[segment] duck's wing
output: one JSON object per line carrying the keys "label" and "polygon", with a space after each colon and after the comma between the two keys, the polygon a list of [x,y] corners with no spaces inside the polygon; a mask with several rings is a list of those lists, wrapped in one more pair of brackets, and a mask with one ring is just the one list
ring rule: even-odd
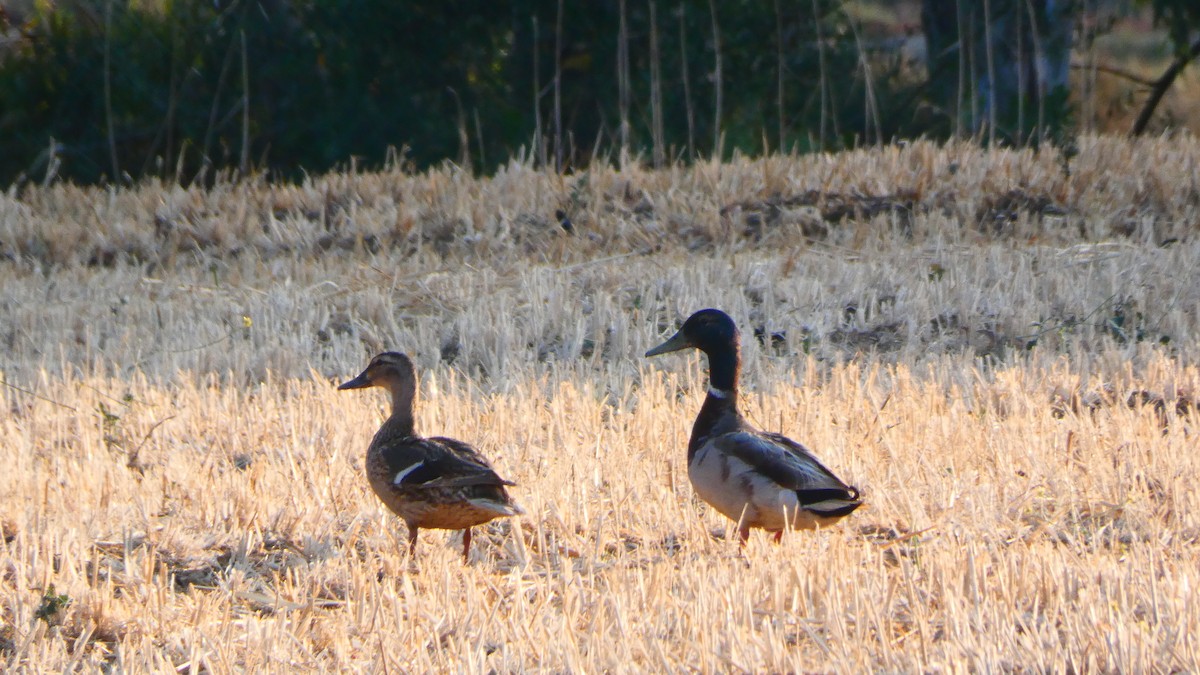
{"label": "duck's wing", "polygon": [[780,434],[751,431],[742,431],[722,435],[712,440],[715,449],[739,460],[749,466],[751,470],[787,490],[795,491],[802,506],[809,507],[828,502],[831,508],[852,503],[856,506],[859,500],[859,493],[857,489],[844,483],[828,469],[804,446]]}
{"label": "duck's wing", "polygon": [[464,468],[461,478],[457,480],[447,475],[439,485],[445,486],[470,485],[481,485],[514,486],[515,483],[502,478],[496,473],[484,456],[468,443],[447,437],[433,437],[425,440],[433,443],[437,443],[451,452],[462,466],[471,468]]}
{"label": "duck's wing", "polygon": [[506,486],[514,484],[499,477],[478,452],[468,444],[452,439],[438,437],[430,438],[408,438],[386,445],[380,451],[394,477],[391,482],[395,485],[408,488],[437,488],[487,486]]}

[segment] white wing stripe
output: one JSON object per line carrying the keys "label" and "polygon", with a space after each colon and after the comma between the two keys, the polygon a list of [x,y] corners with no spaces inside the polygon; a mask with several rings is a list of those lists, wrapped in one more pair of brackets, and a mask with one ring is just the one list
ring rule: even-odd
{"label": "white wing stripe", "polygon": [[421,460],[401,471],[397,473],[392,481],[394,485],[400,485],[406,477],[414,471],[423,466],[424,462],[425,461]]}

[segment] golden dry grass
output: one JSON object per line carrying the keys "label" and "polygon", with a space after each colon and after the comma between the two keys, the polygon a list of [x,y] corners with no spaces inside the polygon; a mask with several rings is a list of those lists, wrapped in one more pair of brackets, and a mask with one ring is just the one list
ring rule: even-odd
{"label": "golden dry grass", "polygon": [[[923,145],[809,158],[775,158],[667,171],[601,170],[559,180],[517,164],[489,181],[443,172],[328,176],[299,187],[221,185],[209,192],[148,186],[113,192],[56,186],[0,199],[0,300],[0,454],[0,658],[8,670],[232,671],[731,671],[1196,670],[1200,665],[1200,523],[1196,476],[1198,323],[1196,141],[1186,138],[1138,143],[1086,138],[1067,172],[1060,156]],[[808,443],[836,473],[863,489],[868,505],[832,530],[788,536],[780,547],[757,534],[744,554],[722,536],[730,524],[695,499],[687,482],[683,448],[705,384],[698,356],[640,357],[688,312],[710,304],[728,309],[744,330],[744,405],[752,421]],[[493,459],[529,515],[480,529],[470,565],[462,565],[451,534],[425,532],[415,562],[405,557],[403,526],[372,497],[361,471],[364,450],[385,409],[382,394],[333,390],[383,347],[410,351],[423,373],[419,428],[472,441]],[[554,210],[569,211],[574,233],[559,228]]]}

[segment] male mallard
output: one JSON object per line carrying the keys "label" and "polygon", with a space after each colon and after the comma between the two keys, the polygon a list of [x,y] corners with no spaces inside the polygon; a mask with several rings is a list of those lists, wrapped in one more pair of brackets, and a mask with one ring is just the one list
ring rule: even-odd
{"label": "male mallard", "polygon": [[647,357],[688,348],[698,348],[708,356],[710,383],[707,397],[694,423],[688,447],[688,476],[700,497],[723,514],[738,523],[741,542],[745,544],[752,526],[774,532],[778,542],[784,529],[808,529],[829,525],[856,510],[862,503],[857,489],[842,482],[805,447],[782,435],[757,430],[744,419],[738,408],[739,332],[733,320],[721,310],[707,309],[694,313],[671,339],[645,353]]}
{"label": "male mallard", "polygon": [[408,356],[393,351],[376,355],[361,374],[339,386],[338,390],[383,387],[392,395],[392,413],[375,435],[367,451],[366,472],[372,489],[388,508],[405,521],[408,527],[410,555],[414,555],[419,528],[463,529],[463,559],[468,557],[471,539],[471,528],[499,517],[524,513],[510,498],[505,488],[515,484],[499,477],[477,450],[462,441],[443,437],[423,438],[415,433],[413,413],[417,382],[414,366]]}

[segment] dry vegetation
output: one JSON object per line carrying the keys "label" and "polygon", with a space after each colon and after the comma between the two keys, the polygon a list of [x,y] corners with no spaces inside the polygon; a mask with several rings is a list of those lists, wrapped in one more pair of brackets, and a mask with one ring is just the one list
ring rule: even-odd
{"label": "dry vegetation", "polygon": [[[1200,668],[1200,500],[1195,492],[1200,301],[1200,143],[1186,137],[1136,143],[1086,137],[1074,156],[917,145],[823,157],[775,158],[658,172],[600,169],[560,179],[516,163],[487,181],[448,171],[327,176],[296,187],[221,184],[209,191],[147,186],[111,192],[58,185],[0,197],[0,460],[0,662],[9,670],[246,671],[870,671],[1193,671]],[[834,530],[793,535],[776,547],[759,534],[744,553],[722,536],[730,524],[696,501],[686,478],[683,447],[704,386],[698,357],[639,358],[688,312],[709,305],[728,309],[744,328],[746,411],[755,422],[807,442],[838,474],[862,487],[869,504]],[[480,530],[471,565],[462,565],[452,536],[430,531],[410,562],[401,524],[374,500],[361,473],[364,450],[385,409],[381,395],[333,391],[383,347],[410,351],[423,371],[420,427],[474,441],[518,487],[512,492],[530,514]]]}

